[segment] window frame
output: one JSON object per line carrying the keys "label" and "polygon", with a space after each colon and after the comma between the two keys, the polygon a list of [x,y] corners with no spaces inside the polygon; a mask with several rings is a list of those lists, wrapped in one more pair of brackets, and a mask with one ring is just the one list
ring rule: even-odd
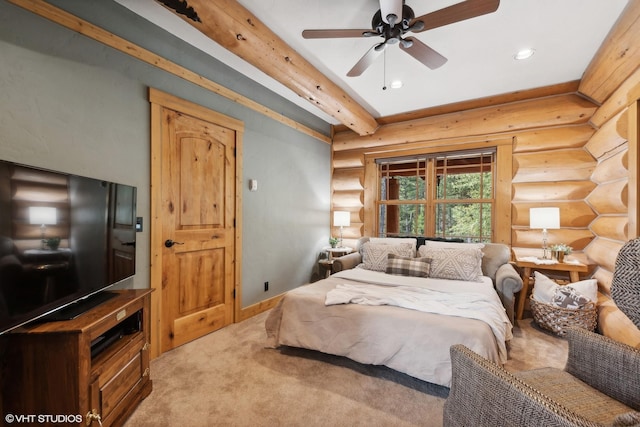
{"label": "window frame", "polygon": [[[495,204],[495,187],[496,149],[492,147],[479,149],[426,154],[397,158],[377,159],[380,190],[376,198],[376,204],[379,236],[391,236],[402,235],[407,232],[411,235],[423,235],[448,238],[455,237],[483,241],[492,240],[493,224],[493,208]],[[476,205],[480,206],[480,215],[486,215],[485,206],[489,205],[490,234],[483,233],[482,223],[479,229],[479,235],[453,236],[446,233],[446,215],[441,217],[450,205]],[[479,174],[480,184],[480,194],[473,198],[462,198],[447,194],[448,182],[457,176],[467,172],[460,170],[470,168],[475,169],[469,172]],[[410,224],[401,223],[400,219],[407,210],[414,210],[417,218]],[[404,197],[399,191],[412,181],[415,183],[413,198]],[[486,186],[484,172],[489,172],[489,187]],[[480,160],[476,163],[470,164],[465,159]],[[396,226],[389,228],[391,221]],[[422,214],[423,221],[418,220]],[[487,198],[487,188],[490,193]]]}
{"label": "window frame", "polygon": [[[378,219],[378,198],[380,182],[378,178],[378,162],[385,159],[439,154],[474,150],[495,149],[494,194],[495,199],[492,218],[493,226],[493,242],[510,245],[512,233],[511,228],[511,199],[512,191],[511,187],[514,137],[474,141],[439,141],[429,144],[411,144],[417,148],[399,149],[395,147],[388,147],[389,151],[380,151],[368,153],[364,153],[365,176],[363,201],[364,205],[364,218],[363,231],[365,236],[377,236],[379,228]],[[427,229],[424,234],[429,235]]]}

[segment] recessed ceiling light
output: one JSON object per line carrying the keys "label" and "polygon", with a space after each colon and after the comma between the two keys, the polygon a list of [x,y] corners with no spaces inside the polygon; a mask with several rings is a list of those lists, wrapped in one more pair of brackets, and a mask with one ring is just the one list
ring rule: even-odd
{"label": "recessed ceiling light", "polygon": [[390,85],[392,89],[398,89],[402,87],[403,86],[403,82],[399,80],[393,80]]}
{"label": "recessed ceiling light", "polygon": [[534,55],[535,51],[535,49],[531,48],[527,48],[519,51],[514,55],[514,59],[518,60],[522,60],[527,59]]}

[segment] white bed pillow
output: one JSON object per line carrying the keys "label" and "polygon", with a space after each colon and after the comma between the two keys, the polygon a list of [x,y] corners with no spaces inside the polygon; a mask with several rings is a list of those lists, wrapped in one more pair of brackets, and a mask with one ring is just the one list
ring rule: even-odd
{"label": "white bed pillow", "polygon": [[563,287],[571,287],[576,293],[585,297],[594,303],[597,302],[597,279],[589,279],[564,285],[560,285],[545,275],[535,270],[534,275],[535,281],[533,291],[533,296],[535,300],[548,304],[552,304],[559,288]]}
{"label": "white bed pillow", "polygon": [[367,242],[362,246],[361,251],[363,260],[360,266],[365,269],[384,272],[387,267],[387,255],[391,253],[399,256],[413,258],[415,247],[414,243],[386,244]]}
{"label": "white bed pillow", "polygon": [[462,247],[467,248],[477,248],[481,249],[486,245],[483,243],[469,243],[461,242],[439,241],[434,241],[426,240],[423,245],[429,248],[458,248]]}
{"label": "white bed pillow", "polygon": [[480,247],[465,246],[465,244],[456,244],[462,246],[440,247],[435,247],[427,245],[421,246],[418,251],[421,257],[431,258],[431,263],[429,277],[456,280],[482,282],[482,258],[483,254]]}

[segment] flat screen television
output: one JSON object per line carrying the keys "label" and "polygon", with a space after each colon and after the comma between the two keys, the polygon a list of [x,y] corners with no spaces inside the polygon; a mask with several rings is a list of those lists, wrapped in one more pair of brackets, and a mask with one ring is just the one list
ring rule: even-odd
{"label": "flat screen television", "polygon": [[136,187],[67,173],[53,171],[0,160],[0,335],[36,319],[55,320],[70,318],[109,297],[111,292],[101,292],[135,274],[136,212]]}

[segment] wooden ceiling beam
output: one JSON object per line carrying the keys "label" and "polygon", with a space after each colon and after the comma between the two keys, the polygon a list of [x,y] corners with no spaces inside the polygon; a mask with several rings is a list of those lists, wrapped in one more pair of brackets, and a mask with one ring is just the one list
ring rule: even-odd
{"label": "wooden ceiling beam", "polygon": [[375,118],[343,90],[325,76],[267,27],[255,16],[235,0],[188,0],[188,2],[175,0],[156,0],[211,39],[281,83],[361,136],[373,134],[379,128]]}
{"label": "wooden ceiling beam", "polygon": [[640,59],[640,46],[637,41],[640,37],[640,0],[634,0],[629,2],[601,45],[585,71],[579,87],[579,92],[602,105],[615,91],[622,84],[637,70]]}

